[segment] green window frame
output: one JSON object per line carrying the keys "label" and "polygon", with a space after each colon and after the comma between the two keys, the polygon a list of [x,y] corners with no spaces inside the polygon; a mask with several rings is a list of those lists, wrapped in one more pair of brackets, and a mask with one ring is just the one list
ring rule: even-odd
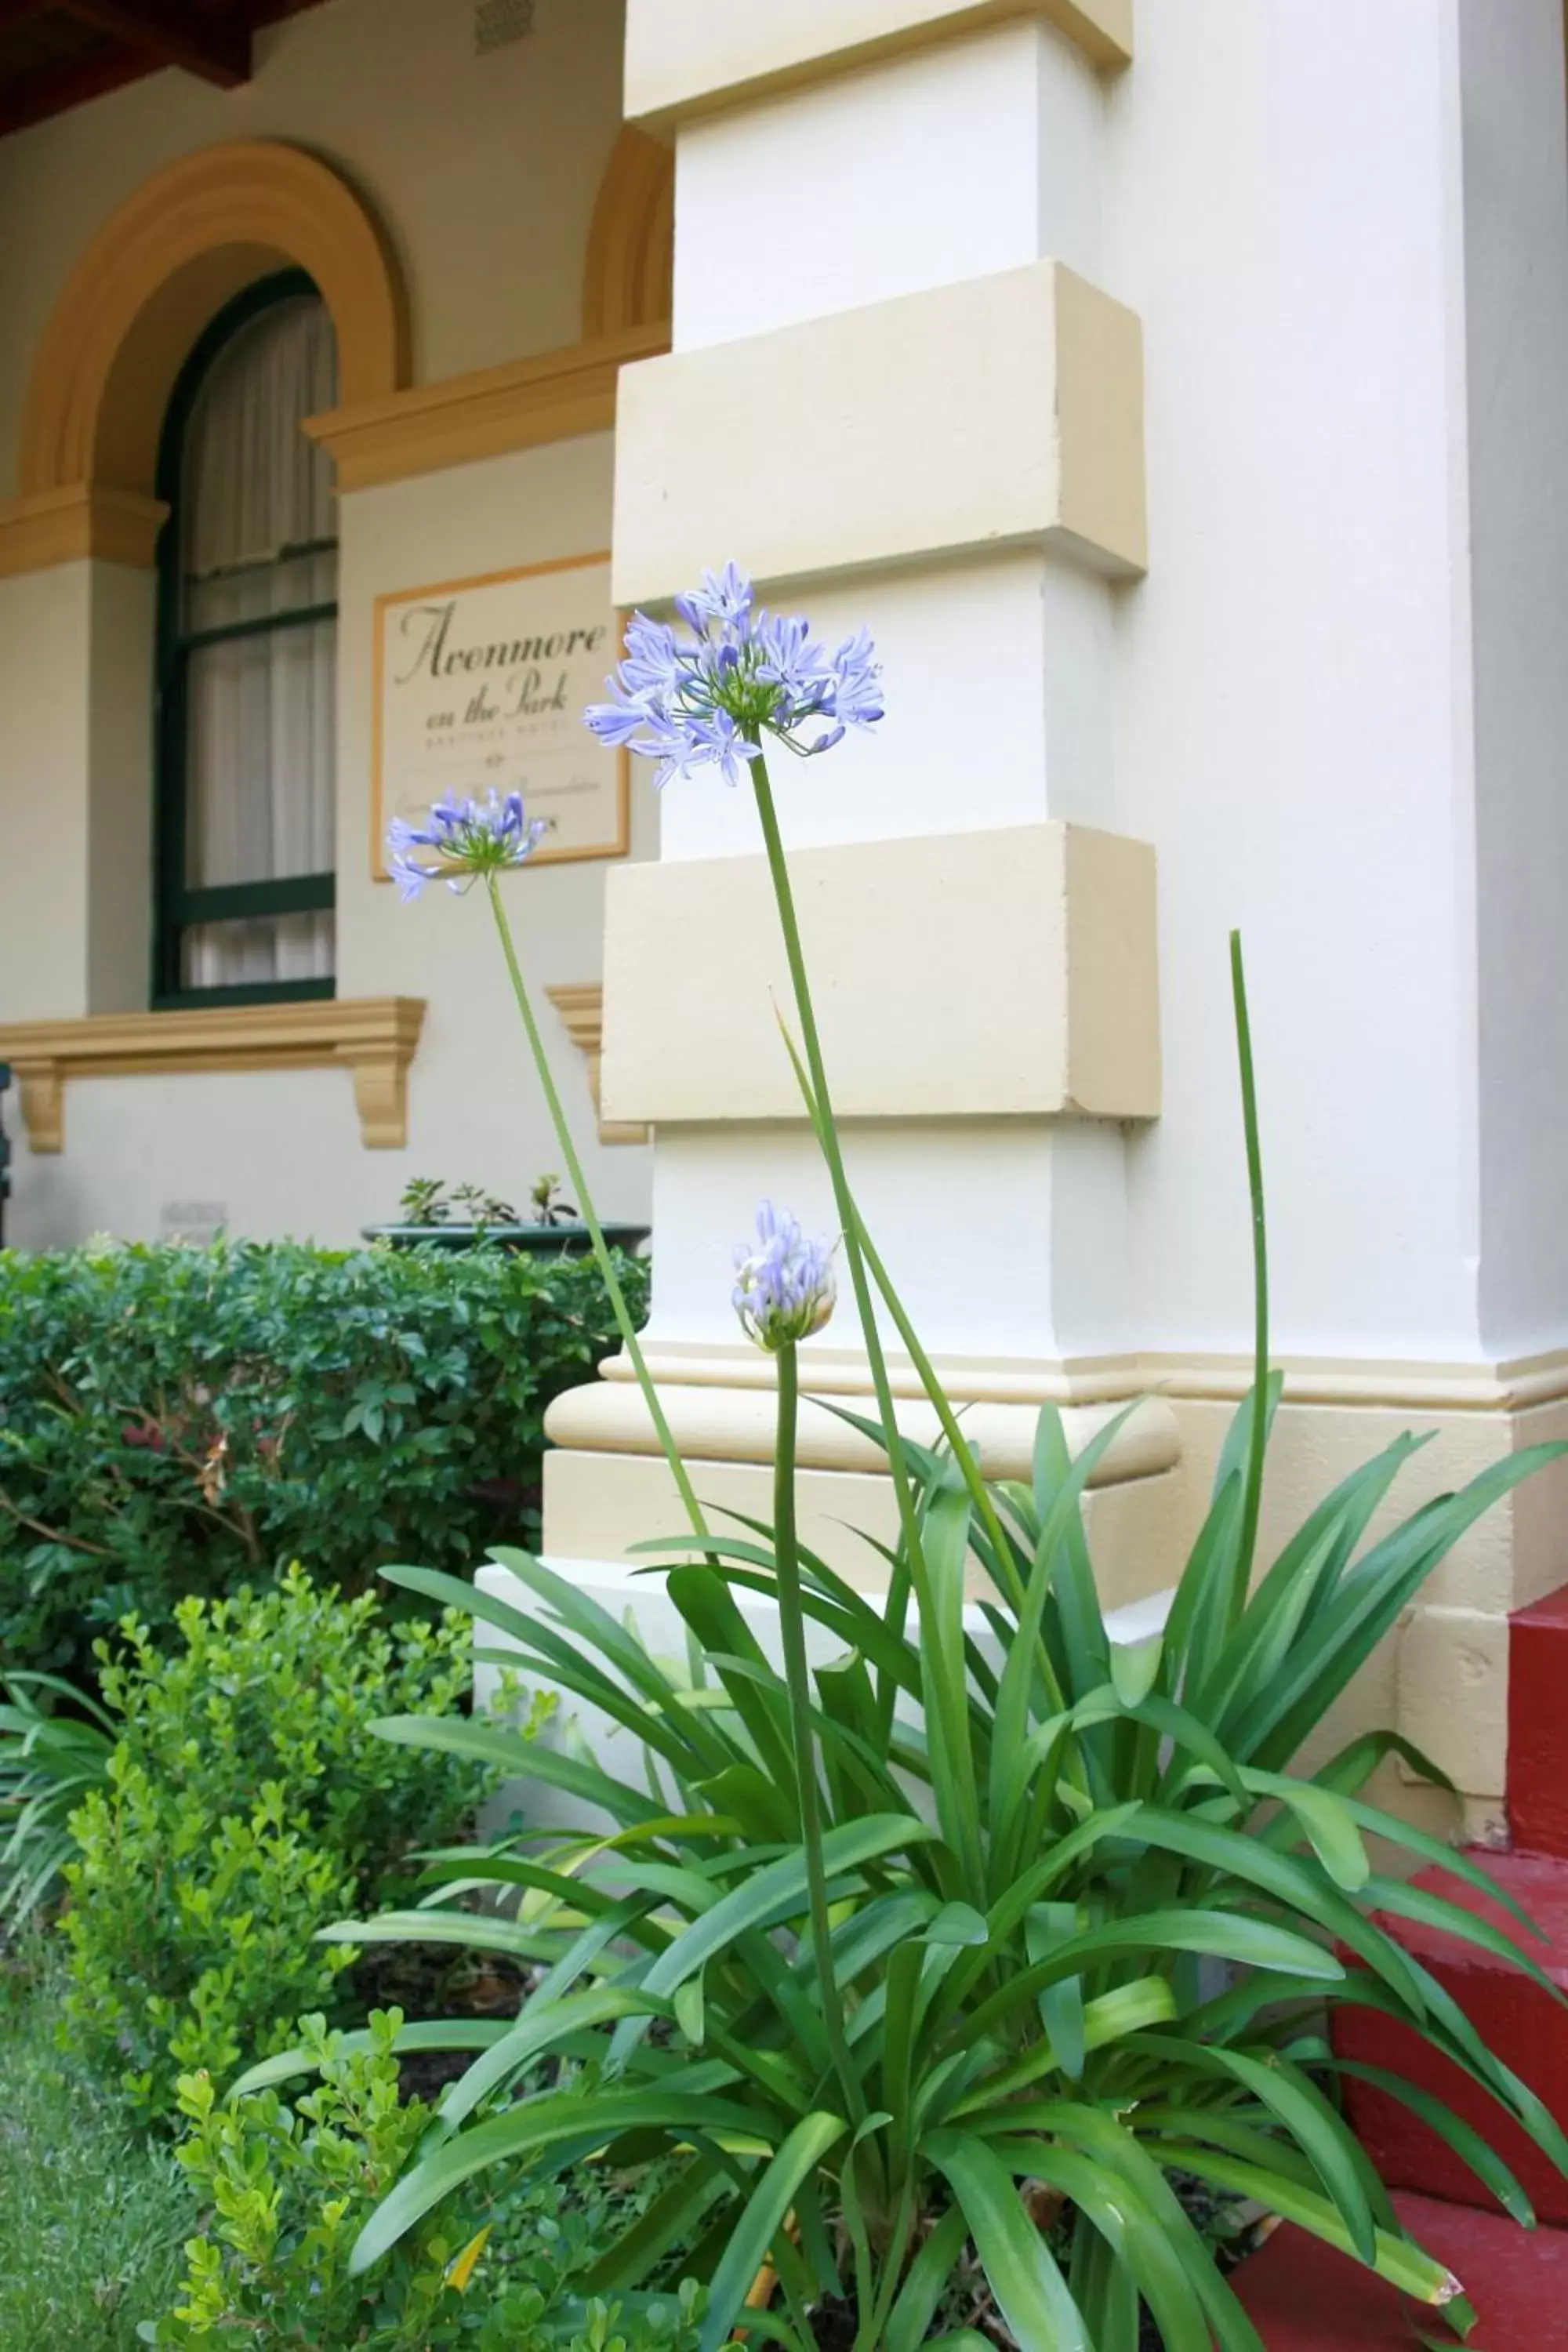
{"label": "green window frame", "polygon": [[[335,975],[194,988],[183,982],[184,934],[196,926],[223,920],[333,910],[337,902],[335,871],[209,887],[193,887],[187,880],[187,802],[190,658],[216,643],[312,625],[337,615],[337,599],[209,628],[185,631],[183,623],[185,462],[189,429],[200,394],[216,362],[239,332],[265,311],[285,301],[320,294],[314,280],[301,268],[277,272],[246,288],[218,311],[197,340],[174,383],[160,438],[156,492],[169,509],[158,541],[154,701],[154,826],[152,1010],[326,1000],[336,996]],[[336,540],[283,551],[289,559],[337,550]]]}

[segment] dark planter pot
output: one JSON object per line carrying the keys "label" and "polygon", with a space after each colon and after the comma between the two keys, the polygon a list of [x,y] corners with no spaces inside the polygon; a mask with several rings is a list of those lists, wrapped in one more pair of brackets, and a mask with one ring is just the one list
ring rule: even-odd
{"label": "dark planter pot", "polygon": [[[362,1228],[363,1238],[405,1250],[425,1245],[455,1252],[487,1245],[543,1257],[587,1255],[592,1246],[587,1226],[579,1222],[552,1224],[479,1225],[453,1223],[429,1224],[382,1223]],[[606,1223],[601,1227],[607,1244],[633,1254],[647,1237],[651,1228],[637,1224]]]}

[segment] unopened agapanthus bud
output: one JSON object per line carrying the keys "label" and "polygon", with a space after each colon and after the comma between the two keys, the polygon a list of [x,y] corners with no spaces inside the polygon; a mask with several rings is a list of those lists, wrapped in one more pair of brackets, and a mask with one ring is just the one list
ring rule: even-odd
{"label": "unopened agapanthus bud", "polygon": [[748,1335],[762,1348],[773,1353],[822,1329],[832,1315],[837,1295],[830,1244],[824,1239],[805,1237],[796,1220],[766,1199],[758,1205],[755,1242],[737,1244],[734,1255],[736,1280],[732,1296],[734,1307]]}

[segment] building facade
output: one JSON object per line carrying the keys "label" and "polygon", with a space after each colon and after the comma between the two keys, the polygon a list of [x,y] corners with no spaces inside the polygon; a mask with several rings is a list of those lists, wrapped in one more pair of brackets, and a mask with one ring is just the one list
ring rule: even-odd
{"label": "building facade", "polygon": [[[1137,1603],[1167,1587],[1200,1518],[1225,1423],[1247,1382],[1250,1255],[1226,934],[1247,940],[1271,1217],[1275,1351],[1288,1376],[1267,1519],[1276,1535],[1404,1425],[1432,1432],[1406,1499],[1568,1428],[1568,1004],[1557,950],[1568,879],[1568,115],[1558,0],[539,0],[507,42],[463,0],[329,0],[257,32],[249,77],[226,91],[174,67],[0,137],[5,333],[0,339],[1,1040],[22,1080],[14,1236],[26,1244],[202,1223],[345,1239],[421,1172],[518,1192],[552,1156],[480,913],[439,897],[405,911],[377,871],[372,811],[388,803],[387,613],[606,556],[603,608],[658,601],[731,555],[829,635],[869,625],[886,665],[886,724],[778,782],[858,1183],[890,1268],[997,1475],[1026,1463],[1038,1401],[1061,1402],[1080,1435],[1142,1395],[1090,1499],[1107,1598]],[[729,1248],[766,1192],[825,1225],[829,1209],[771,1012],[780,982],[750,806],[711,780],[654,795],[632,779],[626,829],[508,879],[530,977],[563,995],[559,1054],[604,1213],[652,1213],[657,1258],[649,1355],[707,1494],[747,1508],[767,1478],[768,1394],[729,1316]],[[1478,1834],[1502,1833],[1510,1615],[1565,1581],[1560,1475],[1529,1484],[1457,1552],[1355,1694],[1453,1774]],[[217,320],[278,338],[300,403],[313,300],[330,320],[336,388],[277,495],[302,522],[260,533],[257,556],[318,572],[170,636],[168,599],[210,593],[252,551],[220,498],[170,556],[179,394]],[[170,832],[167,682],[236,613],[289,674],[268,723],[308,731],[291,850],[238,858],[239,767],[174,765],[208,816]],[[589,1577],[668,1521],[668,1490],[635,1389],[619,1368],[555,1408],[546,1542]],[[823,1412],[805,1430],[807,1524],[848,1560],[888,1509],[869,1451]],[[853,1399],[864,1371],[843,1328],[813,1344],[814,1385]],[[500,644],[548,629],[526,593],[497,609]],[[224,479],[216,373],[190,394]],[[230,862],[192,870],[195,836]]]}

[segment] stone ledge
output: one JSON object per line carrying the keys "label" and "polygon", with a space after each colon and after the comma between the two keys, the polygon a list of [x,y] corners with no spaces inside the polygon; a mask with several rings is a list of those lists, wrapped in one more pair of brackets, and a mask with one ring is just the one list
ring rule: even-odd
{"label": "stone ledge", "polygon": [[0,1059],[10,1062],[17,1076],[23,1118],[35,1155],[63,1151],[65,1085],[71,1077],[346,1066],[353,1074],[363,1141],[366,1149],[403,1149],[406,1142],[406,1071],[417,1047],[426,1005],[422,998],[389,997],[219,1007],[15,1024],[0,1026]]}
{"label": "stone ledge", "polygon": [[1055,27],[1104,71],[1125,68],[1133,57],[1132,0],[795,0],[786,7],[737,6],[734,0],[629,0],[626,26],[624,108],[626,118],[666,131],[681,118],[749,102],[937,42],[970,36],[999,24],[1031,16]]}

